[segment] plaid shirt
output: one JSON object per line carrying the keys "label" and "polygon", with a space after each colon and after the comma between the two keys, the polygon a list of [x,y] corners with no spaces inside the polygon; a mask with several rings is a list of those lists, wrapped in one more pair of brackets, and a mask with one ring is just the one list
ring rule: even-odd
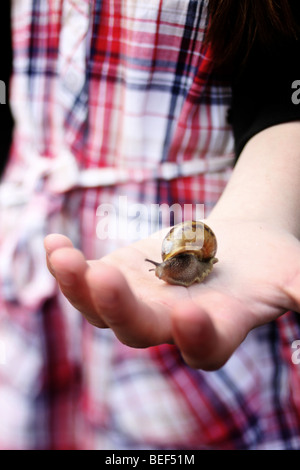
{"label": "plaid shirt", "polygon": [[[0,448],[9,449],[300,449],[299,366],[292,361],[292,343],[300,337],[300,330],[293,312],[288,313],[276,321],[251,332],[227,364],[217,372],[194,371],[184,364],[175,346],[164,345],[143,350],[131,349],[119,343],[110,331],[96,329],[85,322],[60,294],[44,263],[43,237],[54,231],[67,234],[88,258],[96,258],[134,240],[149,230],[147,215],[140,221],[141,232],[120,236],[125,218],[119,203],[126,197],[126,204],[171,204],[189,205],[191,218],[195,204],[204,204],[206,216],[217,201],[229,178],[233,161],[233,137],[226,119],[230,101],[230,88],[226,82],[214,76],[210,51],[202,45],[207,23],[207,0],[13,0],[14,68],[11,87],[11,102],[16,124],[10,160],[0,187],[0,277],[1,283],[0,316]],[[112,204],[121,226],[116,236],[100,240],[98,234],[102,204]]]}

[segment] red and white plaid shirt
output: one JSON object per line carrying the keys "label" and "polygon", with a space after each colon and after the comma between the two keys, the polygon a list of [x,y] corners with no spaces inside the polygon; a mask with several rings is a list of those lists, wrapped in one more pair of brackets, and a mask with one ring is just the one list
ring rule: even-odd
{"label": "red and white plaid shirt", "polygon": [[[252,332],[224,367],[213,373],[192,370],[184,364],[175,346],[165,345],[144,350],[131,349],[119,343],[111,332],[93,328],[62,298],[44,263],[43,237],[54,231],[67,234],[88,258],[97,258],[147,233],[150,224],[146,216],[140,221],[141,231],[121,236],[127,220],[120,202],[126,200],[127,208],[135,204],[151,205],[156,204],[204,205],[206,216],[217,201],[229,178],[233,161],[232,131],[226,120],[231,96],[228,84],[212,73],[212,57],[203,42],[207,24],[207,0],[13,0],[13,31],[14,65],[11,89],[11,102],[15,120],[15,134],[9,163],[0,188],[0,448],[5,449],[300,449],[299,367],[292,360],[292,343],[300,337],[300,329],[293,312]],[[114,206],[120,226],[115,236],[99,239],[100,207]]]}

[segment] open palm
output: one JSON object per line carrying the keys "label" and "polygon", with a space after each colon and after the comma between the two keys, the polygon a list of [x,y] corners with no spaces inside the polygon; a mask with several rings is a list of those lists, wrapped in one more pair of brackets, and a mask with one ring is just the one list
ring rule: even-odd
{"label": "open palm", "polygon": [[87,319],[91,324],[101,328],[109,327],[123,343],[132,347],[141,348],[166,343],[176,343],[189,366],[211,370],[223,365],[243,340],[251,329],[273,320],[288,310],[300,311],[300,242],[290,234],[273,226],[256,222],[212,220],[207,222],[216,233],[219,247],[217,255],[219,260],[210,276],[201,284],[194,284],[188,288],[170,285],[156,278],[145,258],[160,260],[161,237],[148,238],[114,252],[100,260],[86,261],[82,253],[72,247],[71,241],[62,235],[49,235],[45,241],[49,269],[56,278],[64,295]]}

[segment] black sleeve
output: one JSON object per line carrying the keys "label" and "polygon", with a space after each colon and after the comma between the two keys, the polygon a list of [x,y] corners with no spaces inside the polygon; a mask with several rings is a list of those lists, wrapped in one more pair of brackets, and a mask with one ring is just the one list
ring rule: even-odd
{"label": "black sleeve", "polygon": [[13,120],[9,103],[9,84],[12,68],[12,52],[11,29],[10,1],[4,1],[0,8],[0,42],[2,46],[2,52],[0,64],[0,81],[5,83],[6,95],[3,101],[3,87],[1,84],[1,94],[0,115],[0,176],[4,168],[7,160],[7,159],[12,137],[13,124]]}
{"label": "black sleeve", "polygon": [[[271,126],[282,123],[300,120],[300,40],[285,39],[269,47],[263,47],[259,44],[255,44],[245,64],[234,79],[232,86],[232,105],[230,113],[230,121],[234,131],[236,157],[238,157],[248,140],[257,133]],[[293,10],[294,15],[298,20],[300,17],[300,1],[296,0]]]}

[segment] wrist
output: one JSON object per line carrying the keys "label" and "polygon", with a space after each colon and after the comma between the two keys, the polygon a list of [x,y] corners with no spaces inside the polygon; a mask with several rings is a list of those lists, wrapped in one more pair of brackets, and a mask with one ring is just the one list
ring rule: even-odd
{"label": "wrist", "polygon": [[300,122],[283,124],[266,129],[252,138],[245,147],[235,167],[231,178],[222,196],[211,213],[208,219],[226,219],[251,220],[269,224],[293,233],[296,237],[300,237],[300,222],[299,211],[300,189]]}

